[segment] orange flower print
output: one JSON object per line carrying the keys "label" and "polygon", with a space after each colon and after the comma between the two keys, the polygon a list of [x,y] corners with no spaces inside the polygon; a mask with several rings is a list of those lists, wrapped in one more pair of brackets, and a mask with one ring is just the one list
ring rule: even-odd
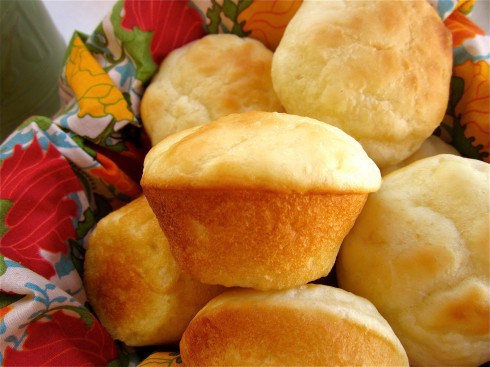
{"label": "orange flower print", "polygon": [[150,367],[175,366],[182,363],[182,360],[178,352],[154,352],[145,359],[140,365],[141,366]]}
{"label": "orange flower print", "polygon": [[255,0],[251,5],[242,11],[238,17],[238,24],[245,20],[244,32],[250,32],[249,36],[262,42],[267,47],[272,50],[276,49],[281,39],[287,25],[302,3],[302,0]]}
{"label": "orange flower print", "polygon": [[455,66],[453,71],[454,75],[464,80],[464,90],[461,98],[455,109],[455,116],[461,116],[460,124],[465,127],[465,136],[470,140],[474,139],[472,145],[476,147],[481,145],[480,152],[483,156],[484,160],[489,161],[490,113],[489,109],[490,97],[489,64],[483,60],[476,62],[468,60],[462,64]]}
{"label": "orange flower print", "polygon": [[120,192],[131,197],[137,197],[141,192],[141,188],[130,178],[110,159],[101,153],[97,152],[96,159],[102,166],[90,169],[90,173],[101,178],[105,182],[112,185]]}
{"label": "orange flower print", "polygon": [[476,35],[483,35],[484,31],[478,26],[462,13],[456,11],[451,14],[444,22],[445,26],[452,32],[453,47],[459,46],[467,39],[473,38]]}
{"label": "orange flower print", "polygon": [[4,317],[6,316],[11,309],[13,309],[13,306],[10,306],[8,305],[1,308],[0,309],[0,323],[3,322]]}

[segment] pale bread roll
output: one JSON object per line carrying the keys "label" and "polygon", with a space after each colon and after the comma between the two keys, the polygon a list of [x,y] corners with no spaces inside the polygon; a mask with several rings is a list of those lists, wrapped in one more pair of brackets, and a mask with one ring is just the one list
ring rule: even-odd
{"label": "pale bread roll", "polygon": [[339,127],[359,141],[372,159],[381,167],[396,164],[415,152],[424,140],[430,136],[442,120],[447,106],[452,65],[452,47],[451,35],[434,9],[425,1],[373,1],[341,0],[311,1],[305,0],[288,25],[273,58],[272,69],[273,86],[286,111],[293,114],[308,116]]}
{"label": "pale bread roll", "polygon": [[388,321],[406,349],[412,366],[477,366],[490,360],[490,268],[489,207],[490,165],[484,162],[445,154],[420,160],[385,176],[380,190],[370,196],[354,227],[342,244],[336,267],[340,286],[373,302],[381,313]]}
{"label": "pale bread roll", "polygon": [[272,52],[260,42],[250,38],[243,38],[230,34],[215,34],[199,39],[171,52],[165,59],[143,95],[141,103],[141,115],[144,127],[154,145],[170,134],[195,126],[207,123],[225,115],[253,110],[282,111],[281,105],[272,87],[271,73]]}
{"label": "pale bread roll", "polygon": [[400,168],[404,167],[409,164],[424,158],[426,158],[440,154],[451,154],[455,155],[460,156],[459,152],[451,145],[450,145],[445,142],[440,138],[434,135],[432,135],[422,143],[421,147],[410,156],[399,163],[391,166],[380,169],[383,176]]}
{"label": "pale bread roll", "polygon": [[378,190],[381,179],[379,170],[356,141],[339,129],[308,118],[279,113],[249,112],[230,115],[211,123],[172,135],[152,148],[146,156],[141,184],[149,202],[169,240],[172,252],[179,266],[199,281],[206,283],[266,289],[277,289],[300,285],[324,276],[331,270],[341,242],[352,226],[369,193]]}
{"label": "pale bread roll", "polygon": [[172,257],[166,240],[150,207],[143,196],[104,217],[99,222],[91,236],[84,265],[84,283],[88,299],[103,325],[114,339],[120,340],[130,346],[139,346],[160,344],[177,343],[190,320],[210,299],[222,291],[221,287],[205,285],[193,280],[179,269]]}
{"label": "pale bread roll", "polygon": [[181,340],[180,349],[183,362],[186,366],[365,366],[408,366],[407,356],[402,346],[390,327],[371,303],[362,298],[340,289],[322,285],[307,285],[287,290],[263,292],[243,289],[228,291],[209,302],[190,323]]}

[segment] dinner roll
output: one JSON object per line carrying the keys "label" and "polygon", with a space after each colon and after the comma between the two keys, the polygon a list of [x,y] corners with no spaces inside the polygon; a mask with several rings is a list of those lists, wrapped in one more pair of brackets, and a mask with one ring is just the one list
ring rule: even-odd
{"label": "dinner roll", "polygon": [[337,128],[308,118],[284,114],[255,111],[229,115],[209,124],[189,129],[168,137],[151,149],[145,159],[141,184],[149,202],[169,240],[172,253],[180,267],[197,280],[205,283],[266,289],[279,289],[304,284],[325,275],[330,271],[342,240],[350,229],[363,206],[369,193],[380,188],[380,171],[356,141]]}
{"label": "dinner roll", "polygon": [[440,154],[451,154],[455,155],[460,156],[459,152],[451,145],[450,145],[445,142],[440,138],[434,135],[432,135],[422,143],[421,147],[410,156],[397,164],[386,167],[380,170],[383,176],[389,173],[405,166],[418,160]]}
{"label": "dinner roll", "polygon": [[106,216],[97,225],[90,238],[84,266],[84,283],[89,302],[103,325],[114,339],[118,339],[131,346],[137,346],[172,343],[178,342],[189,321],[210,299],[222,291],[222,287],[204,285],[193,280],[179,269],[172,257],[166,240],[150,207],[144,197],[141,197]]}
{"label": "dinner roll", "polygon": [[370,196],[354,227],[343,243],[336,266],[340,286],[373,302],[380,312],[388,321],[406,349],[412,366],[477,366],[490,360],[490,268],[489,209],[490,165],[484,162],[456,156],[443,154],[420,160],[385,176],[380,190]]}
{"label": "dinner roll", "polygon": [[443,119],[447,105],[452,65],[452,44],[451,35],[434,9],[425,1],[373,1],[341,0],[311,1],[305,0],[290,22],[274,55],[272,65],[273,86],[286,111],[293,114],[308,116],[339,127],[359,141],[372,159],[381,167],[398,163],[416,151],[424,140],[430,136]]}
{"label": "dinner roll", "polygon": [[227,291],[209,302],[193,319],[184,333],[180,345],[181,356],[184,364],[188,366],[381,366],[408,366],[408,360],[404,349],[388,324],[369,301],[337,288],[321,285],[307,285],[287,290],[264,292],[246,289]]}
{"label": "dinner roll", "polygon": [[141,115],[144,127],[153,145],[168,135],[190,127],[204,124],[225,115],[253,110],[274,111],[283,111],[281,105],[272,87],[271,73],[272,52],[258,41],[250,38],[241,38],[232,34],[214,34],[195,41],[171,52],[163,62],[143,95],[141,103]]}

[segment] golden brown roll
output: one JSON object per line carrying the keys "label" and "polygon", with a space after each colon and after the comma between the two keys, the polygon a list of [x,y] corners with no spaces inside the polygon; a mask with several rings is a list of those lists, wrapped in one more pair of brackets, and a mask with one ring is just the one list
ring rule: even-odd
{"label": "golden brown roll", "polygon": [[214,34],[195,41],[175,50],[166,57],[144,94],[141,103],[141,115],[144,127],[154,145],[168,135],[191,127],[207,123],[225,115],[253,110],[274,111],[283,111],[281,105],[272,87],[271,73],[272,52],[260,42],[250,38],[243,38],[230,34]]}
{"label": "golden brown roll", "polygon": [[385,176],[380,190],[370,196],[354,227],[342,244],[336,267],[340,286],[371,301],[390,324],[407,351],[411,366],[477,366],[490,360],[490,240],[489,236],[490,164],[480,161],[444,154],[420,160]]}
{"label": "golden brown roll", "polygon": [[339,127],[359,141],[372,159],[381,167],[396,164],[415,152],[423,141],[430,136],[442,120],[447,106],[452,65],[452,47],[451,35],[434,9],[425,1],[411,1],[305,0],[288,25],[280,43],[274,54],[272,66],[273,85],[286,112],[311,117]]}
{"label": "golden brown roll", "polygon": [[106,216],[97,225],[90,238],[84,266],[84,283],[89,301],[103,325],[114,339],[118,339],[131,346],[137,346],[172,343],[178,342],[188,323],[204,304],[223,290],[221,287],[205,285],[193,280],[179,269],[172,257],[166,240],[150,207],[144,197],[141,197]]}
{"label": "golden brown roll", "polygon": [[372,304],[366,300],[340,289],[322,285],[308,285],[287,290],[262,292],[242,289],[225,292],[209,302],[193,319],[184,333],[180,345],[181,354],[184,365],[189,366],[381,366],[408,366],[407,356],[402,346],[390,327]]}
{"label": "golden brown roll", "polygon": [[267,289],[279,289],[304,284],[325,275],[331,270],[341,242],[354,223],[369,193],[378,189],[381,180],[379,170],[357,142],[339,129],[308,118],[279,113],[249,112],[230,115],[214,122],[172,135],[152,148],[145,159],[142,183],[143,190],[167,237],[174,257],[181,268],[196,279],[204,283]]}

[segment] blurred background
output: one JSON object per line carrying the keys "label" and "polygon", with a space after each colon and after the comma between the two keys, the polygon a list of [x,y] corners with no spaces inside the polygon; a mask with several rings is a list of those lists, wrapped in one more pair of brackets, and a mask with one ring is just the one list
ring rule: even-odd
{"label": "blurred background", "polygon": [[64,38],[67,44],[75,30],[80,31],[89,35],[95,29],[102,19],[112,8],[117,0],[42,0],[56,26]]}

